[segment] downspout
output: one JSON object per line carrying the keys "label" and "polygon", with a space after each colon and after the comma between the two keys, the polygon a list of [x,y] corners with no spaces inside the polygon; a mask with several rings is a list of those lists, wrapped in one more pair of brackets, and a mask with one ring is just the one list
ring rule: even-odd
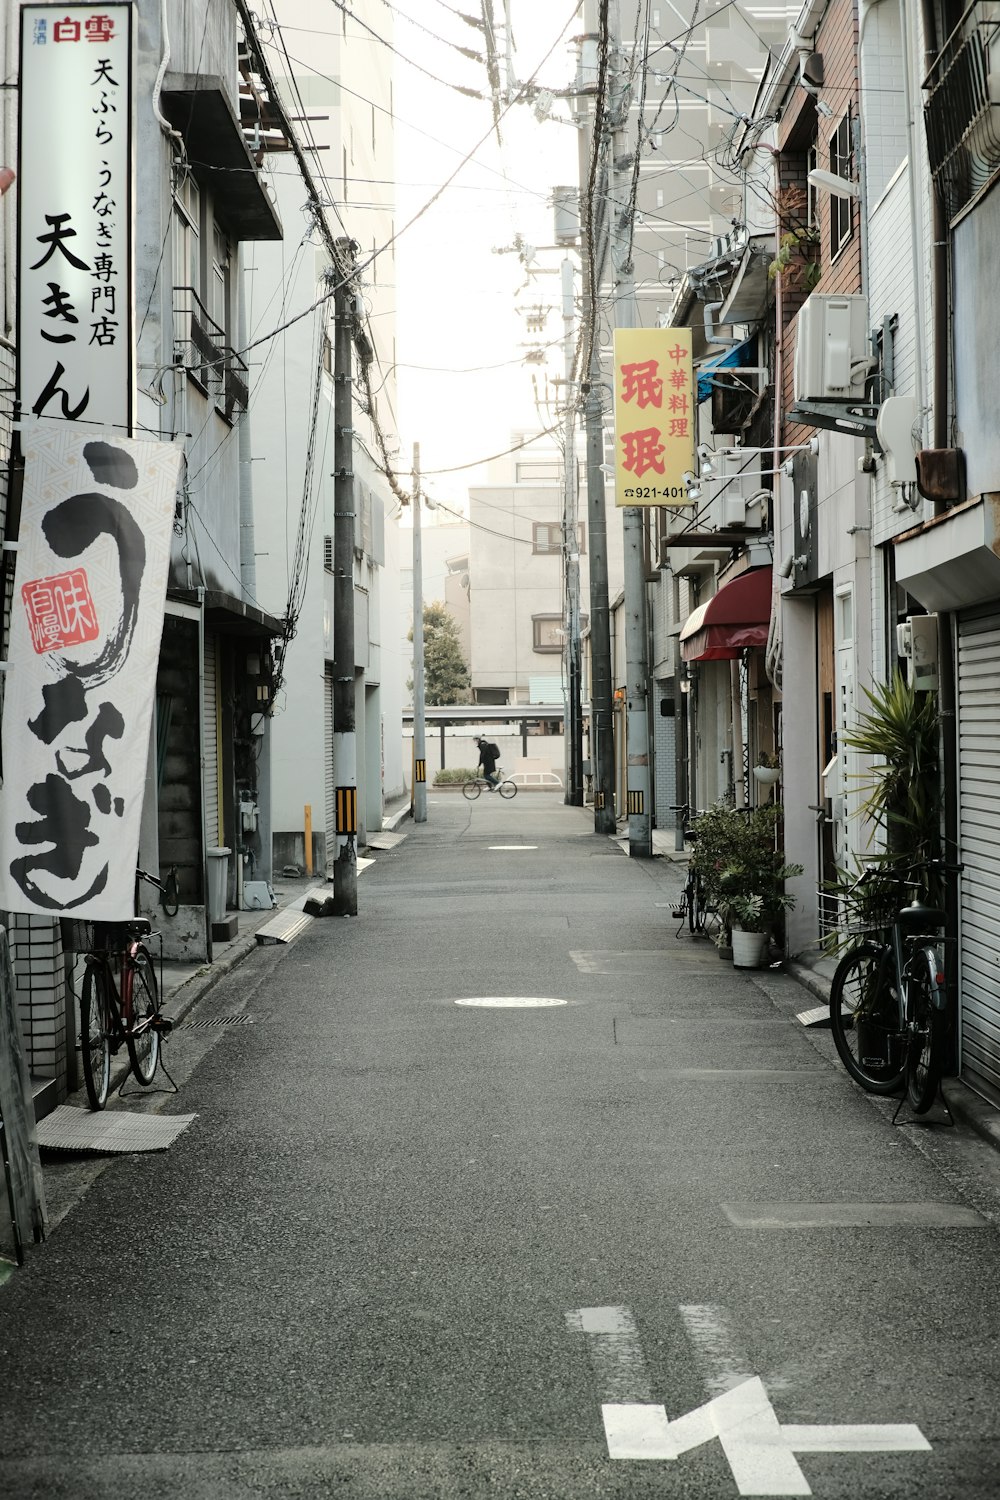
{"label": "downspout", "polygon": [[[949,427],[948,415],[949,359],[948,330],[948,297],[949,289],[948,266],[948,240],[942,193],[935,182],[932,189],[932,260],[932,323],[933,339],[932,358],[933,380],[932,441],[935,448],[948,447]],[[921,23],[923,35],[925,73],[929,73],[937,57],[937,41],[933,0],[921,0]]]}
{"label": "downspout", "polygon": [[[13,350],[15,307],[16,226],[18,216],[9,200],[4,217],[4,298],[2,339],[7,348]],[[4,91],[4,122],[3,151],[10,154],[12,167],[15,154],[18,88],[10,87]],[[17,14],[15,10],[5,21],[5,43],[4,76],[9,83],[17,76],[18,55]],[[0,160],[0,166],[9,164]]]}
{"label": "downspout", "polygon": [[926,304],[922,230],[923,216],[920,210],[917,181],[918,155],[916,148],[917,135],[913,113],[914,105],[911,72],[910,30],[906,0],[899,0],[899,6],[903,60],[904,108],[906,117],[909,193],[912,231],[914,287],[916,314],[914,325],[915,358],[914,375],[918,413],[915,427],[919,424],[921,435],[924,430],[928,407],[926,380],[926,353],[924,319]]}
{"label": "downspout", "polygon": [[207,727],[205,707],[205,585],[199,585],[197,590],[199,606],[198,635],[199,749],[201,818],[202,871],[205,919],[207,962],[213,962],[212,926],[210,902],[207,841],[206,792],[206,756],[205,751]]}
{"label": "downspout", "polygon": [[[949,446],[949,309],[948,238],[942,191],[936,182],[932,183],[932,357],[933,384],[932,443],[938,450]],[[960,863],[958,720],[956,709],[955,655],[956,643],[952,613],[940,612],[938,625],[939,675],[939,711],[942,725],[941,742],[945,859]],[[960,986],[961,974],[959,874],[945,875],[945,935],[951,953],[959,954],[959,962],[948,967],[949,1006],[956,1023],[950,1030],[950,1054],[945,1065],[949,1073],[959,1072],[961,1033]],[[921,0],[920,12],[924,47],[925,77],[936,60],[938,49],[933,0]],[[939,514],[947,507],[939,502],[935,508]]]}
{"label": "downspout", "polygon": [[[244,600],[255,603],[256,592],[254,519],[250,425],[248,418],[248,409],[243,409],[238,424],[240,560],[240,579]],[[245,349],[249,341],[247,327],[243,269],[242,247],[237,255],[237,326],[238,348]]]}

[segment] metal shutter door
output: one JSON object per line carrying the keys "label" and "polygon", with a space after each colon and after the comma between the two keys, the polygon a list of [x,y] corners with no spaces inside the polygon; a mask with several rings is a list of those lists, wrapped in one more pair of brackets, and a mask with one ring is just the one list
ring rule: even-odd
{"label": "metal shutter door", "polygon": [[961,921],[961,1074],[971,1085],[1000,1103],[1000,848],[1000,758],[997,751],[1000,728],[1000,614],[975,611],[959,615],[958,648],[959,805],[960,839],[963,863]]}
{"label": "metal shutter door", "polygon": [[217,645],[215,636],[206,635],[204,646],[203,686],[204,690],[204,765],[205,830],[208,849],[218,847],[220,842],[219,781],[219,723]]}

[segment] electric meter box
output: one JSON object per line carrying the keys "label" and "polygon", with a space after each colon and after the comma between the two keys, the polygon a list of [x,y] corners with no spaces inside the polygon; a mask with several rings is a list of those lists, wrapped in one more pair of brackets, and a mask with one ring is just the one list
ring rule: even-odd
{"label": "electric meter box", "polygon": [[872,362],[869,338],[868,298],[862,295],[841,295],[812,293],[801,307],[796,320],[796,344],[794,370],[794,395],[796,401],[812,400],[862,399],[867,374]]}

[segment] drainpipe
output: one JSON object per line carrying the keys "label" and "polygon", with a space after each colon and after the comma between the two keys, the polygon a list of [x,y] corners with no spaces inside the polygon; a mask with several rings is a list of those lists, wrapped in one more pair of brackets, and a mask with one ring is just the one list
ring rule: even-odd
{"label": "drainpipe", "polygon": [[202,868],[206,938],[207,960],[210,964],[213,960],[212,925],[210,906],[207,843],[207,823],[205,802],[206,754],[205,748],[207,728],[205,706],[205,587],[199,584],[197,591],[199,606],[198,634],[199,730]]}
{"label": "drainpipe", "polygon": [[[240,580],[244,598],[251,602],[255,602],[256,588],[254,515],[253,498],[251,442],[250,426],[247,408],[241,413],[238,423],[240,561]],[[237,336],[239,349],[245,349],[249,341],[246,314],[242,248],[237,256]]]}
{"label": "drainpipe", "polygon": [[[948,409],[949,359],[948,330],[948,237],[941,189],[934,183],[932,190],[932,333],[933,407],[932,411],[933,447],[947,448],[949,435]],[[938,50],[933,0],[921,0],[920,11],[924,45],[924,72],[928,74],[936,59]]]}

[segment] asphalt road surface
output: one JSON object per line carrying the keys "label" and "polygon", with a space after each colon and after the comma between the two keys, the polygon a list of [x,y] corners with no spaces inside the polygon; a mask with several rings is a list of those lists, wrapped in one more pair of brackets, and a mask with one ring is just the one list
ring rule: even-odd
{"label": "asphalt road surface", "polygon": [[197,1116],[166,1153],[47,1168],[58,1225],[0,1290],[0,1497],[237,1500],[247,1496],[413,1500],[562,1500],[812,1494],[834,1500],[994,1499],[1000,1492],[998,1312],[1000,1180],[995,1152],[940,1120],[892,1124],[893,1103],[864,1097],[838,1067],[829,1037],[795,1020],[814,1000],[786,973],[735,971],[707,942],[675,937],[669,909],[682,877],[669,860],[633,861],[554,794],[465,800],[430,793],[428,820],[360,876],[358,918],[317,920],[287,948],[260,948],[206,996],[194,1018],[220,1024],[177,1029],[167,1056],[181,1093],[144,1097],[141,1107]]}

